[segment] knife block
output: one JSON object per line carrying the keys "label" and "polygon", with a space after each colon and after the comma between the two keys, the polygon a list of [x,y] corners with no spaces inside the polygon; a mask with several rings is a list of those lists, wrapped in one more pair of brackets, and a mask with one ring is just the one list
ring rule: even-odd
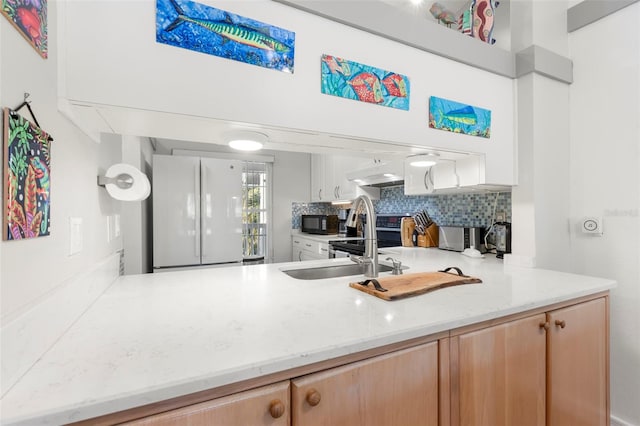
{"label": "knife block", "polygon": [[415,229],[415,222],[413,218],[408,217],[404,217],[401,221],[401,243],[403,247],[413,247],[414,245],[412,240],[413,236],[413,233]]}
{"label": "knife block", "polygon": [[431,224],[426,230],[425,235],[418,235],[417,240],[417,245],[420,247],[438,247],[439,243],[439,227],[435,224]]}

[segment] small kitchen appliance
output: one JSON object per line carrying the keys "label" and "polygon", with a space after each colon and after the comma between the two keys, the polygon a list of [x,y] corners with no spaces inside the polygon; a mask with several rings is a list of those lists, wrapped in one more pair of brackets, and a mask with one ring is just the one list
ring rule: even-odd
{"label": "small kitchen appliance", "polygon": [[346,223],[348,217],[349,209],[340,209],[337,214],[338,218],[338,233],[341,235],[346,235],[348,230],[347,231],[347,227]]}
{"label": "small kitchen appliance", "polygon": [[319,215],[302,215],[301,220],[301,231],[305,233],[327,235],[338,234],[338,215],[327,215],[321,214]]}
{"label": "small kitchen appliance", "polygon": [[483,229],[479,227],[447,226],[441,226],[439,229],[439,242],[438,247],[441,249],[462,252],[468,248],[477,249],[482,253],[487,251],[482,243],[483,239]]}
{"label": "small kitchen appliance", "polygon": [[497,258],[503,258],[505,253],[511,253],[511,224],[508,222],[498,222],[494,224],[495,239]]}

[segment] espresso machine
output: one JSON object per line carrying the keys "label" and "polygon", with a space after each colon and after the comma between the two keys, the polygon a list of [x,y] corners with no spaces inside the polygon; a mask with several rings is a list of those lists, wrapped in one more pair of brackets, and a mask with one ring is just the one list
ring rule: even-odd
{"label": "espresso machine", "polygon": [[494,225],[496,252],[497,253],[496,257],[502,259],[505,253],[511,253],[511,223],[507,222],[498,222],[494,224]]}

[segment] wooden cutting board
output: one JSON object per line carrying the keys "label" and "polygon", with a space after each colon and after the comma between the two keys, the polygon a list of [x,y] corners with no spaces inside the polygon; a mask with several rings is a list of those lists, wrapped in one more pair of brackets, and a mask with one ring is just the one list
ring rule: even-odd
{"label": "wooden cutting board", "polygon": [[380,291],[374,288],[374,284],[370,283],[366,286],[358,282],[350,282],[349,285],[354,288],[385,300],[394,300],[418,295],[443,288],[463,284],[481,283],[482,282],[479,278],[461,275],[454,273],[437,271],[439,272],[429,272],[380,277],[377,280],[382,287],[388,291]]}

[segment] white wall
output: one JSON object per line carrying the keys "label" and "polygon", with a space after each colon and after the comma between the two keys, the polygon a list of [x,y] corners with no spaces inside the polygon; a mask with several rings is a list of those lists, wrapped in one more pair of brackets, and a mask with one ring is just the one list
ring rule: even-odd
{"label": "white wall", "polygon": [[[205,117],[354,136],[456,150],[487,153],[487,183],[513,183],[513,80],[470,67],[266,0],[203,1],[214,6],[296,32],[295,71],[293,75],[161,44],[155,42],[155,0],[113,2],[100,0],[87,2],[69,2],[65,5],[67,54],[66,97],[72,100]],[[411,99],[410,112],[320,94],[320,59],[323,52],[407,75],[411,81]],[[428,99],[431,95],[442,96],[492,110],[492,134],[490,139],[455,134],[428,128]],[[88,38],[87,34],[101,34]]]}
{"label": "white wall", "polygon": [[[517,79],[518,185],[512,190],[513,240],[512,249],[513,255],[506,257],[506,262],[564,271],[570,270],[569,197],[569,85],[532,72]],[[563,55],[567,52],[566,7],[565,2],[541,2],[534,0],[513,2],[511,16],[512,44],[518,51],[533,44]]]}
{"label": "white wall", "polygon": [[[51,146],[51,227],[49,236],[29,240],[0,242],[0,304],[2,331],[2,393],[34,362],[75,318],[57,321],[71,312],[82,312],[82,307],[77,305],[91,302],[87,296],[97,296],[104,286],[93,287],[93,271],[98,269],[107,283],[118,275],[117,262],[108,262],[108,271],[103,268],[105,261],[121,248],[121,239],[107,241],[106,217],[119,211],[119,204],[110,198],[103,189],[96,186],[96,176],[113,162],[120,160],[120,147],[94,143],[57,112],[57,68],[58,50],[55,36],[58,32],[56,16],[56,2],[49,2],[49,59],[43,60],[3,16],[0,20],[0,104],[4,107],[15,107],[23,101],[23,92],[29,92],[32,107],[40,124],[55,139]],[[77,281],[80,276],[84,278],[77,285],[83,290],[66,293],[63,304],[55,307],[65,311],[53,316],[30,317],[29,325],[20,322],[32,308],[70,289],[69,283]],[[83,249],[79,254],[69,256],[69,217],[82,218]],[[21,329],[15,332],[17,322],[22,324]]]}
{"label": "white wall", "polygon": [[[121,229],[124,253],[124,271],[125,275],[152,272],[151,252],[152,248],[151,213],[151,197],[139,202],[122,202]],[[131,136],[122,136],[122,162],[133,165],[151,178],[153,147],[148,139]]]}
{"label": "white wall", "polygon": [[[49,59],[43,60],[11,25],[3,18],[0,23],[2,61],[1,65],[0,102],[3,106],[15,107],[22,102],[24,91],[31,94],[32,107],[42,127],[54,137],[51,149],[51,235],[33,240],[1,242],[2,250],[2,266],[0,274],[2,281],[1,309],[3,322],[28,307],[37,299],[96,263],[121,248],[121,241],[106,242],[106,215],[118,210],[119,204],[109,198],[104,190],[96,185],[96,177],[99,171],[104,171],[112,161],[119,160],[119,148],[112,149],[93,142],[58,113],[56,92],[58,51],[55,36],[49,39]],[[79,217],[83,219],[83,249],[81,253],[72,257],[68,256],[68,217]],[[57,34],[56,17],[56,3],[49,4],[49,34]]]}
{"label": "white wall", "polygon": [[310,154],[279,152],[276,156],[273,168],[273,218],[273,262],[280,262],[291,261],[291,238],[292,202],[304,202],[310,200]]}
{"label": "white wall", "polygon": [[572,268],[576,273],[614,278],[618,281],[618,287],[611,292],[611,396],[612,414],[619,424],[640,425],[640,313],[640,26],[640,2],[628,7],[570,34],[570,55],[574,63],[574,82],[570,88],[571,155],[570,172],[571,214],[574,219],[592,215],[603,217],[604,234],[601,238],[581,234],[574,225],[572,232]]}

